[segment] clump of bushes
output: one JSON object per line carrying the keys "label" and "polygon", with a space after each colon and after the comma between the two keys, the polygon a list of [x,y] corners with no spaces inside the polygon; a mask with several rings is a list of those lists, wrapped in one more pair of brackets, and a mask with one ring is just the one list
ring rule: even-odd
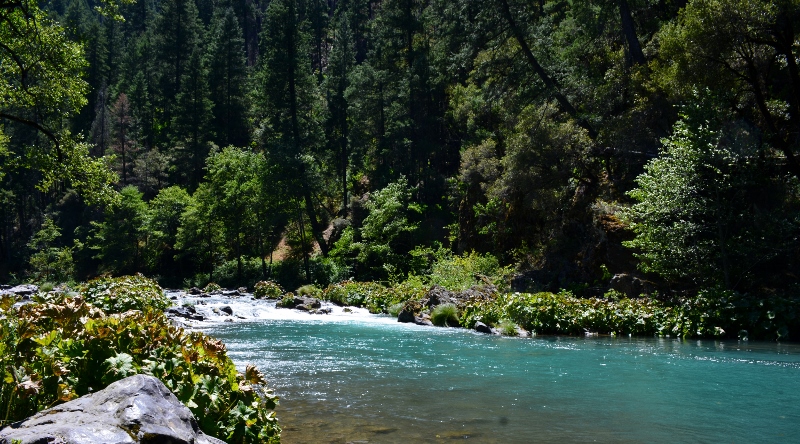
{"label": "clump of bushes", "polygon": [[391,308],[412,299],[421,299],[425,292],[425,288],[403,284],[387,287],[375,282],[364,282],[344,281],[327,287],[322,294],[321,298],[339,305],[364,307],[373,313],[389,313]]}
{"label": "clump of bushes", "polygon": [[219,292],[223,289],[222,288],[219,284],[213,282],[209,282],[203,289],[203,293],[214,293]]}
{"label": "clump of bushes", "polygon": [[300,296],[312,297],[317,298],[321,297],[322,293],[322,290],[316,286],[312,284],[307,284],[296,289],[296,294]]}
{"label": "clump of bushes", "polygon": [[151,310],[162,311],[168,307],[171,303],[163,294],[161,287],[154,281],[147,278],[140,274],[119,278],[102,277],[91,281],[81,288],[81,293],[86,303],[99,308],[108,314],[113,313],[120,313],[130,310]]}
{"label": "clump of bushes", "polygon": [[159,286],[142,276],[111,279],[105,278],[91,282],[78,294],[57,292],[39,295],[35,303],[13,308],[14,298],[4,296],[0,301],[0,390],[2,425],[23,419],[38,411],[100,389],[115,381],[137,373],[150,374],[160,379],[195,415],[203,432],[229,442],[256,442],[279,443],[280,429],[274,411],[277,399],[267,387],[263,376],[256,368],[248,367],[244,373],[239,373],[226,353],[224,344],[199,332],[187,332],[172,325],[161,311],[168,303]]}
{"label": "clump of bushes", "polygon": [[277,306],[285,308],[289,308],[294,307],[294,300],[295,296],[294,293],[290,292],[284,295],[282,299],[277,302]]}
{"label": "clump of bushes", "polygon": [[471,329],[478,320],[489,325],[499,325],[502,331],[502,320],[515,323],[527,330],[542,334],[582,334],[587,331],[608,334],[626,334],[644,336],[705,337],[735,337],[743,332],[750,338],[775,340],[796,337],[800,332],[800,300],[774,296],[767,299],[754,299],[728,291],[704,291],[694,297],[682,299],[674,303],[667,303],[654,298],[578,298],[567,292],[557,293],[512,293],[500,295],[490,300],[477,300],[469,302],[461,309],[461,325]]}
{"label": "clump of bushes", "polygon": [[278,284],[272,281],[260,281],[255,284],[254,291],[254,297],[257,299],[265,298],[270,299],[275,299],[280,297],[284,292],[283,288]]}

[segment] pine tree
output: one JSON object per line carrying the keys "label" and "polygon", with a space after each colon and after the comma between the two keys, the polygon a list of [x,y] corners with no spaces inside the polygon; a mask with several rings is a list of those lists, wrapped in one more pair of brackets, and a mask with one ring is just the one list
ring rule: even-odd
{"label": "pine tree", "polygon": [[215,143],[222,147],[230,145],[242,147],[249,143],[249,132],[246,117],[247,104],[245,94],[247,79],[247,73],[242,32],[232,7],[216,10],[211,26],[211,43],[208,50],[209,61],[210,97],[213,104],[213,129],[215,133]]}
{"label": "pine tree", "polygon": [[212,103],[209,97],[208,72],[201,54],[201,50],[198,46],[188,59],[181,80],[181,88],[176,98],[172,123],[172,138],[175,151],[175,162],[180,181],[184,183],[190,190],[194,190],[202,179],[205,160],[209,151],[209,143],[211,136],[210,128]]}

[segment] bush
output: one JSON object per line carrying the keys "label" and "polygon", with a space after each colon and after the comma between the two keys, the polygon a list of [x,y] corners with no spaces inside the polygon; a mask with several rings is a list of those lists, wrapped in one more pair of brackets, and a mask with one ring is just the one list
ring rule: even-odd
{"label": "bush", "polygon": [[[23,419],[38,411],[103,388],[112,382],[141,372],[157,377],[194,413],[203,432],[229,442],[280,442],[280,428],[273,412],[278,400],[267,387],[262,374],[252,367],[239,374],[221,342],[198,332],[188,332],[173,326],[160,309],[160,287],[154,292],[149,280],[137,277],[98,280],[88,284],[82,296],[73,297],[63,293],[49,293],[39,298],[48,302],[37,302],[14,308],[12,297],[3,297],[0,303],[0,366],[3,376],[0,382],[0,405],[4,406],[4,423]],[[112,307],[107,314],[100,306]],[[98,306],[90,305],[89,300],[99,302]],[[119,313],[126,307],[135,308]]]}
{"label": "bush", "polygon": [[431,313],[431,321],[434,325],[441,326],[455,326],[459,325],[458,310],[454,304],[450,303],[447,303],[436,306]]}
{"label": "bush", "polygon": [[220,285],[216,283],[212,282],[210,282],[203,288],[203,292],[206,293],[211,293],[220,292],[222,289]]}
{"label": "bush", "polygon": [[146,311],[151,310],[162,311],[171,305],[170,301],[165,297],[161,288],[156,282],[141,275],[113,278],[106,277],[93,280],[86,284],[81,290],[86,302],[101,309],[107,313],[120,313],[130,310]]}
{"label": "bush", "polygon": [[737,337],[740,333],[754,339],[787,339],[800,337],[800,300],[776,296],[765,299],[754,299],[730,291],[718,290],[706,290],[691,298],[685,298],[669,304],[653,298],[622,299],[578,298],[567,292],[557,293],[514,293],[502,295],[493,300],[480,300],[467,303],[462,310],[461,325],[471,329],[477,321],[492,325],[507,320],[539,334],[582,334],[587,331],[602,333],[628,334],[637,336],[710,337]]}
{"label": "bush", "polygon": [[294,305],[294,297],[295,297],[294,293],[290,292],[285,294],[281,300],[277,302],[277,306],[286,308],[293,307]]}
{"label": "bush", "polygon": [[254,298],[259,299],[263,298],[274,299],[280,297],[284,292],[283,288],[278,284],[272,281],[260,281],[255,284],[254,291]]}
{"label": "bush", "polygon": [[307,284],[296,289],[296,294],[300,296],[304,296],[318,298],[322,296],[322,290],[312,284]]}
{"label": "bush", "polygon": [[466,290],[476,285],[488,284],[493,285],[501,289],[505,289],[509,287],[510,276],[513,271],[511,267],[501,267],[497,259],[490,254],[483,255],[473,252],[460,256],[453,256],[449,254],[443,256],[433,263],[428,280],[429,285],[439,285],[451,291],[461,291]]}
{"label": "bush", "polygon": [[424,291],[420,290],[415,290],[409,287],[401,285],[386,287],[376,282],[361,282],[345,281],[327,287],[322,294],[322,298],[338,305],[364,307],[373,313],[388,313],[390,308],[396,304],[403,303],[409,299],[416,297],[420,298]]}

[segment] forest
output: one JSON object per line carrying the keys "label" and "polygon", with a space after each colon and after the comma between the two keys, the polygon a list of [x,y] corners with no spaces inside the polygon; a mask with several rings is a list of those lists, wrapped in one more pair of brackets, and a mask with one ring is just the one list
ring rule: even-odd
{"label": "forest", "polygon": [[310,283],[322,286],[348,280],[395,283],[427,274],[442,260],[489,261],[509,272],[510,286],[519,291],[570,291],[578,297],[603,296],[615,275],[635,276],[645,292],[669,298],[715,289],[762,298],[797,296],[800,244],[800,2],[793,0],[555,0],[123,0],[0,0],[0,282],[75,282],[97,276],[142,273],[169,287],[203,286],[212,281],[232,288],[271,278],[288,289]]}

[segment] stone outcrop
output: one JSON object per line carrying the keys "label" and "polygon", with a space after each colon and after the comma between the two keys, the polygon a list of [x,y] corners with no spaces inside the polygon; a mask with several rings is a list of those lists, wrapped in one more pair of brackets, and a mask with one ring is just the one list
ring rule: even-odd
{"label": "stone outcrop", "polygon": [[206,435],[200,430],[197,422],[189,409],[178,401],[174,394],[155,377],[144,375],[136,375],[111,384],[100,391],[40,412],[27,419],[0,430],[0,444],[10,444],[15,441],[23,444],[46,443],[81,444],[111,443],[120,444],[132,443],[211,444],[225,444],[220,440]]}

